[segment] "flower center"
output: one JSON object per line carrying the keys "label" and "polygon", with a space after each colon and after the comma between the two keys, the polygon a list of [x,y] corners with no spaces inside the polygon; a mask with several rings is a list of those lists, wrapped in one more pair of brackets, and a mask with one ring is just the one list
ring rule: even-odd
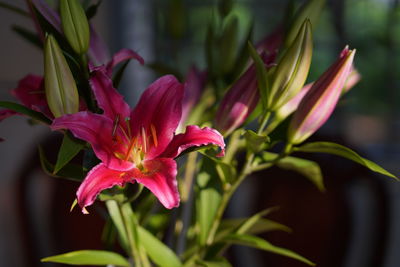
{"label": "flower center", "polygon": [[[143,127],[141,127],[139,133],[135,137],[131,137],[131,131],[128,125],[128,133],[120,126],[126,141],[122,143],[124,143],[127,149],[125,153],[121,153],[117,152],[113,153],[119,158],[134,163],[136,167],[143,171],[144,169],[143,165],[143,161],[146,155],[151,147],[157,147],[158,143],[157,134],[155,126],[152,123],[147,130]],[[118,135],[115,135],[116,130],[113,128],[113,139],[119,141],[120,143],[121,139]],[[129,125],[129,123],[126,124]]]}

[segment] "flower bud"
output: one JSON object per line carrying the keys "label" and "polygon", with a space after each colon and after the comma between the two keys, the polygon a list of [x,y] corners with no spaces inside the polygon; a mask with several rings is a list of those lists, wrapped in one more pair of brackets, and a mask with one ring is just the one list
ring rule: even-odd
{"label": "flower bud", "polygon": [[287,102],[299,92],[305,83],[310,67],[312,55],[312,35],[311,24],[309,20],[305,20],[297,35],[297,36],[292,45],[288,49],[279,63],[274,72],[272,80],[272,84],[269,97],[268,98],[267,108],[272,111],[276,110]]}
{"label": "flower bud", "polygon": [[241,125],[251,113],[257,105],[259,98],[259,91],[257,86],[256,71],[254,63],[235,83],[229,90],[224,97],[217,112],[216,119],[216,128],[226,136]]}
{"label": "flower bud", "polygon": [[346,47],[342,52],[339,59],[314,83],[308,93],[304,97],[300,103],[289,125],[288,138],[288,142],[292,144],[297,144],[302,142],[310,136],[322,126],[330,116],[334,109],[342,92],[343,88],[352,68],[352,63],[354,58],[355,50],[350,50]]}
{"label": "flower bud", "polygon": [[85,12],[79,0],[60,0],[60,11],[62,23],[62,27],[65,35],[69,43],[75,52],[79,54],[85,54],[89,47],[89,43],[90,35],[89,26]]}
{"label": "flower bud", "polygon": [[45,39],[44,54],[44,81],[46,98],[50,109],[55,118],[66,114],[78,112],[79,108],[79,96],[75,81],[64,56],[59,46],[53,36],[49,35]]}
{"label": "flower bud", "polygon": [[314,26],[316,25],[320,15],[322,11],[325,4],[325,0],[309,0],[304,4],[296,14],[286,35],[285,42],[286,47],[290,46],[294,39],[295,39],[301,25],[306,19],[310,20],[311,24]]}

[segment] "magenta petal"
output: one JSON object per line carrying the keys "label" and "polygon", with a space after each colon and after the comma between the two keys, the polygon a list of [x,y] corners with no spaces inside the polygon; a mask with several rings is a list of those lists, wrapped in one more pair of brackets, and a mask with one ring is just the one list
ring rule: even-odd
{"label": "magenta petal", "polygon": [[161,156],[168,158],[174,158],[178,156],[182,152],[187,149],[191,147],[197,146],[212,145],[216,145],[220,147],[222,151],[220,152],[218,156],[223,156],[225,147],[224,139],[220,133],[214,129],[206,127],[204,128],[200,128],[195,125],[191,125],[186,127],[186,133],[176,135]]}
{"label": "magenta petal", "polygon": [[152,144],[146,154],[146,159],[152,159],[163,152],[172,139],[181,118],[182,110],[183,85],[178,82],[174,76],[170,75],[166,75],[158,79],[147,88],[142,95],[137,105],[131,114],[131,122],[132,136],[138,136],[144,129],[147,134],[153,133],[157,134],[155,139],[153,136],[152,140],[157,140],[157,144]]}
{"label": "magenta petal", "polygon": [[142,172],[137,169],[133,169],[131,173],[136,181],[142,184],[150,190],[167,209],[170,209],[179,206],[180,199],[179,194],[177,187],[177,182],[176,178],[177,172],[177,167],[176,163],[173,159],[165,158],[157,158],[157,159],[145,161],[144,166],[146,172]]}
{"label": "magenta petal", "polygon": [[107,75],[111,76],[113,68],[118,64],[122,62],[134,58],[132,59],[136,59],[142,66],[144,63],[144,59],[137,53],[129,49],[121,49],[121,50],[114,54],[113,58],[112,59],[107,65],[106,67],[107,71]]}
{"label": "magenta petal", "polygon": [[128,104],[124,100],[122,95],[118,93],[116,89],[113,87],[112,80],[99,68],[93,72],[90,81],[91,86],[96,98],[98,104],[100,108],[104,110],[104,115],[114,121],[118,115],[121,121],[130,116],[130,109]]}
{"label": "magenta petal", "polygon": [[105,164],[101,163],[94,167],[93,167],[79,187],[76,194],[78,203],[81,208],[83,213],[88,213],[85,208],[86,207],[91,205],[95,201],[97,196],[100,192],[104,190],[112,187],[116,185],[122,186],[128,182],[134,182],[128,172],[122,172],[110,169],[109,170]]}
{"label": "magenta petal", "polygon": [[[65,115],[61,117],[56,118],[51,126],[52,130],[67,129],[71,131],[75,137],[86,141],[91,144],[96,155],[105,165],[112,169],[123,171],[131,169],[133,167],[133,163],[119,158],[116,156],[118,153],[122,155],[125,154],[127,148],[122,141],[124,140],[119,128],[116,128],[114,132],[113,121],[105,116],[88,112],[77,112],[79,113]],[[113,131],[115,135],[113,136]],[[118,137],[117,139],[113,137]]]}

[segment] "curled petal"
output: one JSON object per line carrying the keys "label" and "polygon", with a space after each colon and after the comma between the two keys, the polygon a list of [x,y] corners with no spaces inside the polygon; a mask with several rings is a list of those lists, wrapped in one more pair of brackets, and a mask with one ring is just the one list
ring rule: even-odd
{"label": "curled petal", "polygon": [[88,213],[85,208],[86,207],[91,205],[95,201],[97,196],[100,192],[104,190],[112,187],[116,185],[122,186],[128,182],[134,182],[128,172],[122,172],[110,169],[103,163],[101,163],[96,166],[89,172],[84,180],[81,184],[76,194],[78,203],[81,208],[83,213]]}
{"label": "curled petal", "polygon": [[131,169],[133,167],[133,163],[122,159],[117,155],[122,155],[126,153],[127,148],[124,142],[124,138],[120,128],[114,128],[114,124],[113,121],[103,115],[95,114],[88,112],[79,112],[74,114],[65,115],[54,120],[51,126],[52,130],[67,129],[71,131],[75,137],[86,141],[91,144],[96,155],[106,166],[112,169],[123,171]]}
{"label": "curled petal", "polygon": [[129,49],[121,49],[121,50],[114,54],[112,60],[108,63],[106,67],[108,77],[112,75],[112,71],[115,66],[120,63],[127,60],[132,59],[132,58],[137,60],[141,65],[144,65],[144,59],[137,53]]}
{"label": "curled petal", "polygon": [[180,199],[179,194],[177,187],[177,182],[176,178],[177,172],[177,167],[176,163],[173,159],[167,158],[157,158],[157,159],[145,161],[143,166],[145,171],[141,171],[138,169],[133,169],[131,172],[132,175],[137,182],[142,184],[146,187],[156,196],[163,206],[169,209],[179,206]]}
{"label": "curled petal", "polygon": [[223,156],[225,147],[224,139],[220,133],[214,129],[206,127],[204,128],[200,128],[195,125],[191,125],[186,127],[186,132],[181,134],[176,135],[174,138],[162,154],[162,157],[170,158],[174,158],[178,156],[182,152],[187,149],[191,147],[195,147],[207,145],[216,145],[220,147],[221,151],[218,156]]}
{"label": "curled petal", "polygon": [[124,100],[122,95],[118,93],[116,89],[113,87],[112,80],[105,73],[101,68],[99,68],[93,72],[90,81],[91,86],[96,98],[98,104],[100,108],[104,110],[104,115],[113,120],[119,115],[121,120],[122,120],[130,116],[130,109],[128,104]]}
{"label": "curled petal", "polygon": [[182,112],[183,85],[178,82],[174,76],[170,75],[166,75],[158,79],[147,88],[142,95],[137,105],[131,114],[131,124],[132,136],[139,136],[142,132],[146,133],[148,137],[152,134],[151,140],[154,140],[148,145],[149,149],[146,155],[146,159],[153,159],[154,158],[163,152],[172,139],[175,131],[180,121]]}

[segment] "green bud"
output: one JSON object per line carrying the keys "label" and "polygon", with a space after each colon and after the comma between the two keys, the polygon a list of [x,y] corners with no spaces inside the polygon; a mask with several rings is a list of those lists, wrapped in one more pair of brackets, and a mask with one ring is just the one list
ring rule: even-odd
{"label": "green bud", "polygon": [[312,44],[312,31],[310,22],[307,18],[303,23],[293,43],[287,50],[278,64],[272,76],[272,84],[267,106],[269,110],[274,111],[283,105],[296,95],[302,88],[306,80],[309,70],[311,62],[313,45]]}
{"label": "green bud", "polygon": [[46,37],[44,48],[44,81],[46,97],[49,107],[55,117],[59,117],[65,114],[75,113],[79,111],[79,96],[75,81],[64,56],[57,42],[51,34]]}
{"label": "green bud", "polygon": [[89,46],[90,33],[88,21],[84,10],[79,0],[60,0],[60,10],[62,23],[62,27],[65,35],[69,43],[75,52],[79,54],[84,54],[88,50]]}
{"label": "green bud", "polygon": [[303,22],[307,19],[309,19],[314,28],[316,24],[317,26],[317,22],[325,4],[325,0],[309,0],[305,5],[301,7],[299,11],[296,13],[294,18],[290,25],[290,27],[286,36],[285,42],[284,42],[286,47],[287,47],[293,42],[296,37],[299,30]]}

